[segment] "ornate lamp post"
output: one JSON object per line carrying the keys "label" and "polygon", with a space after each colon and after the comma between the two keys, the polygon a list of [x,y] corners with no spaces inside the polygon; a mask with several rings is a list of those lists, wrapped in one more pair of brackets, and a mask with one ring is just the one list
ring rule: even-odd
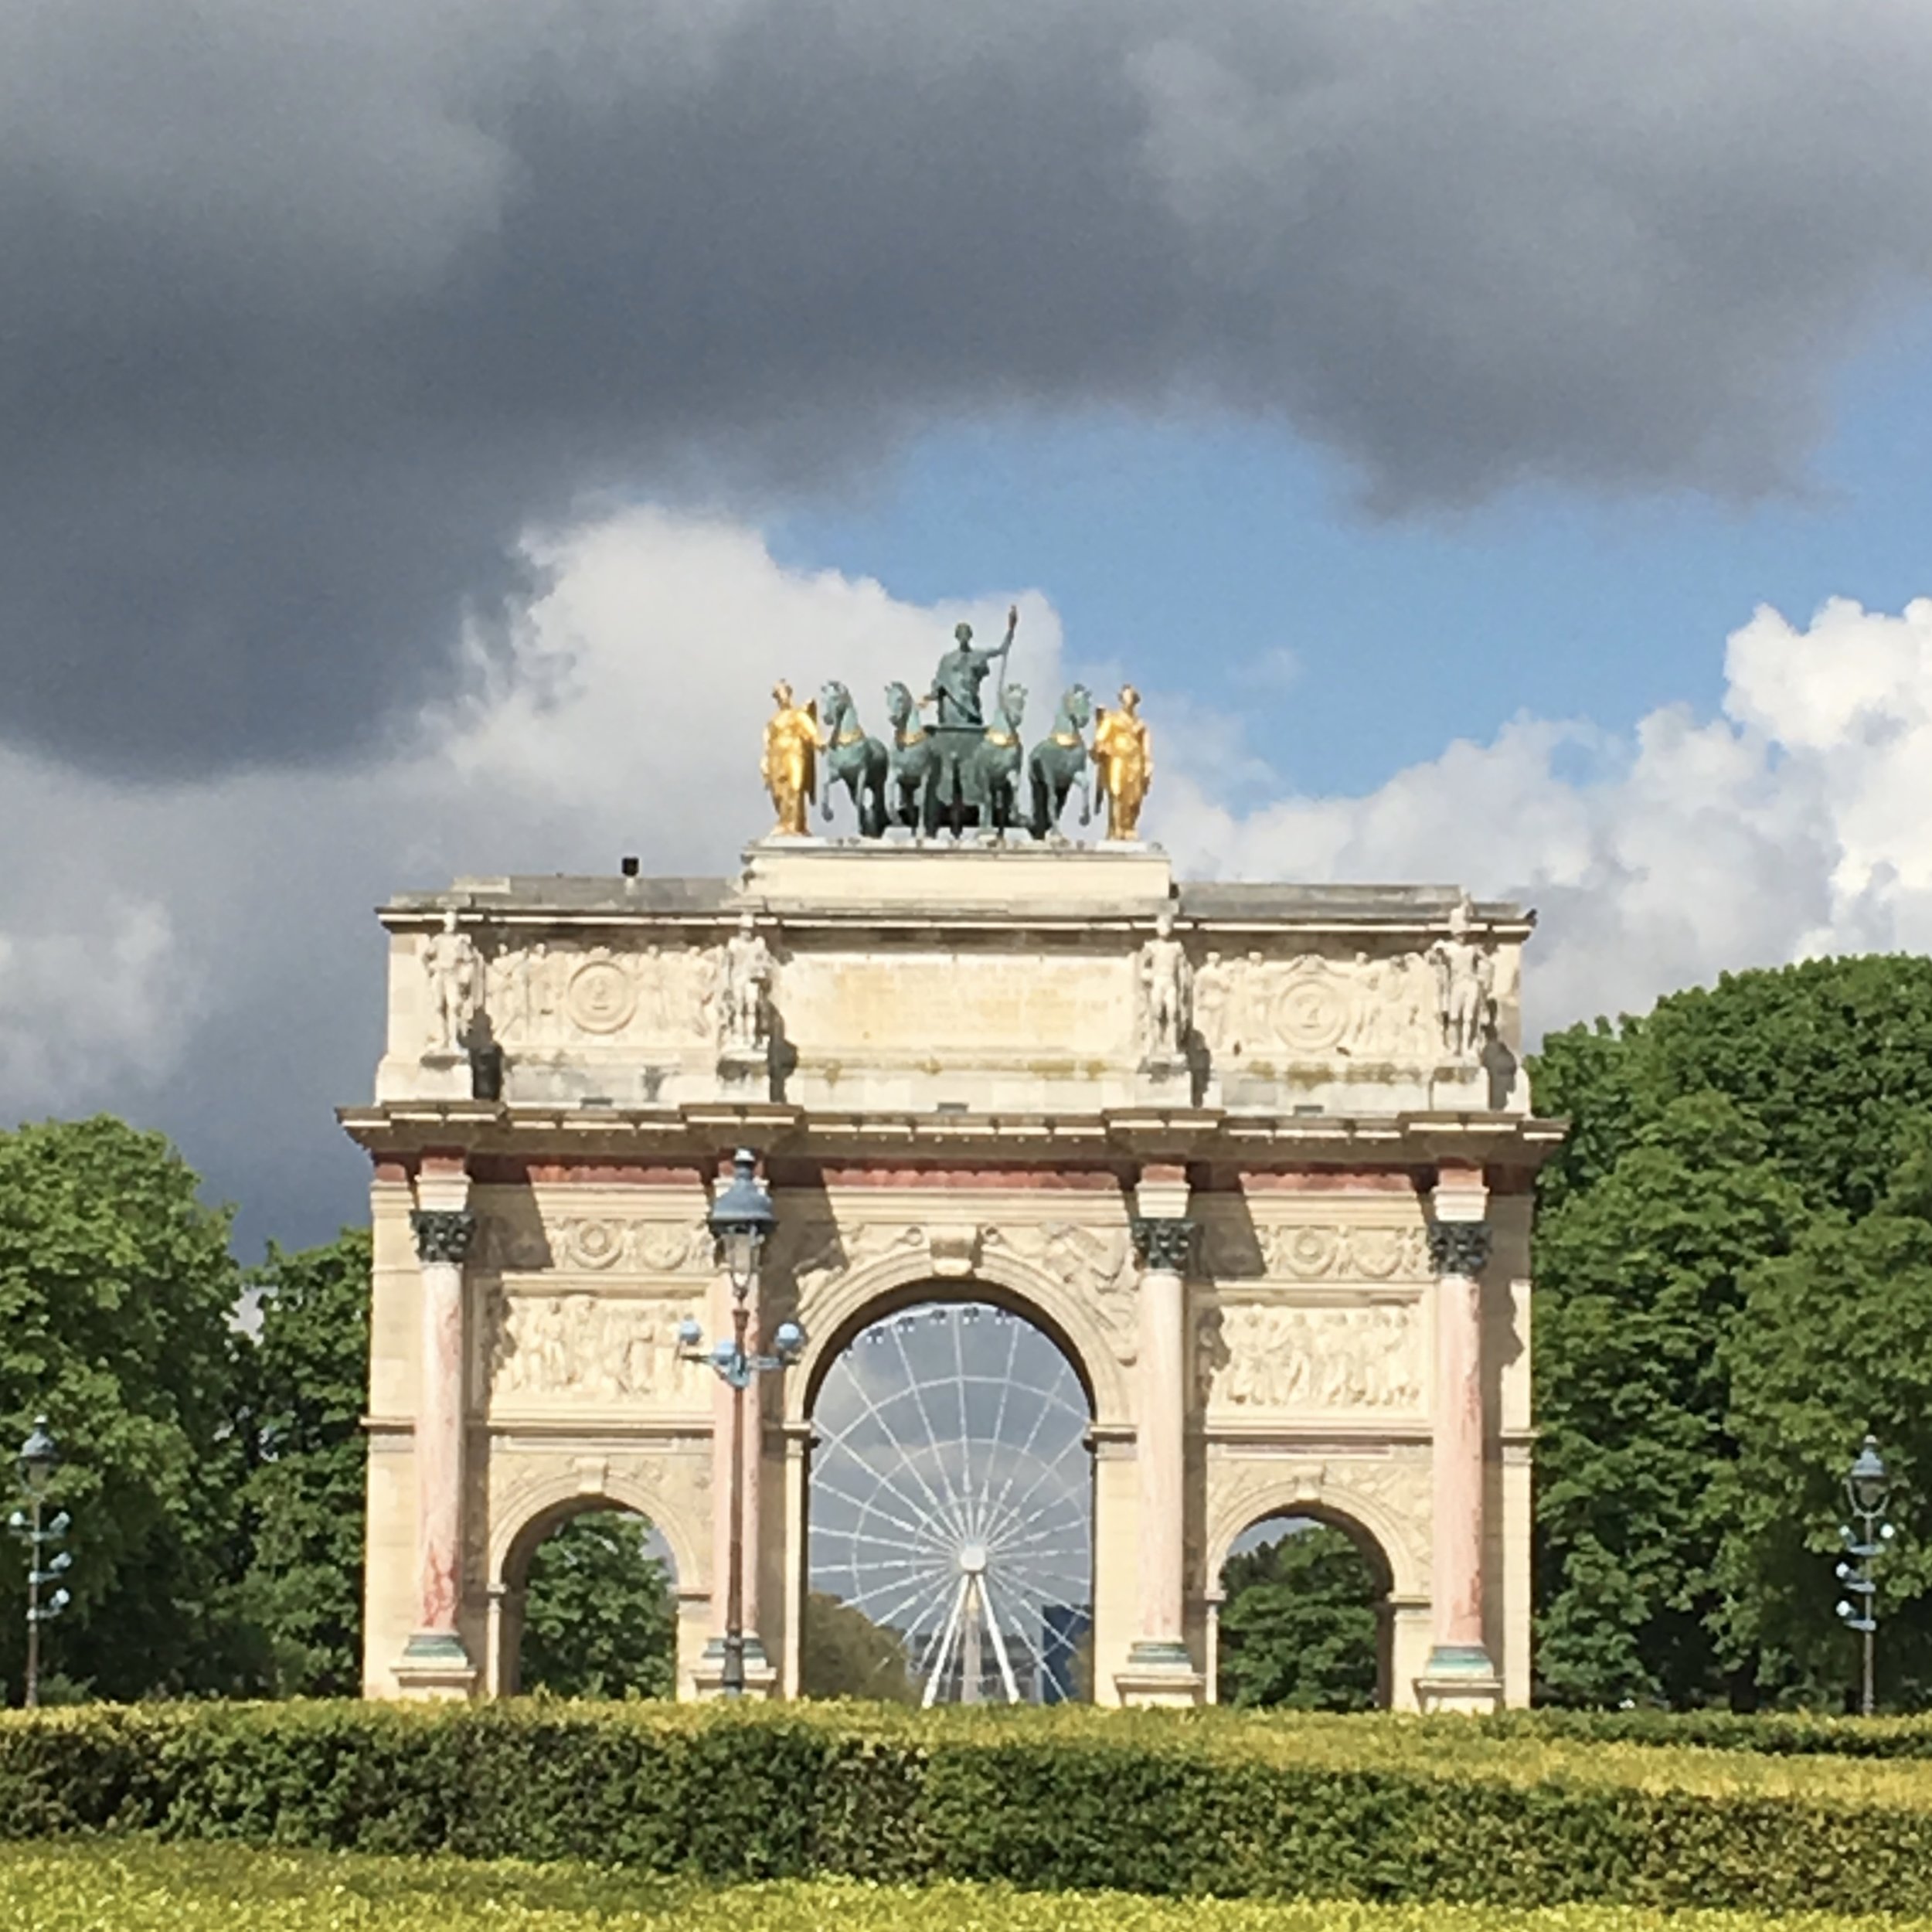
{"label": "ornate lamp post", "polygon": [[1868,1434],[1844,1481],[1849,1512],[1857,1526],[1841,1525],[1840,1534],[1846,1558],[1837,1565],[1836,1576],[1849,1595],[1836,1604],[1837,1614],[1862,1640],[1861,1713],[1868,1718],[1874,1714],[1874,1641],[1877,1627],[1872,1562],[1896,1537],[1895,1526],[1883,1519],[1889,1494],[1889,1475],[1877,1452],[1876,1438]]}
{"label": "ornate lamp post", "polygon": [[[41,1627],[64,1611],[71,1597],[59,1580],[71,1566],[71,1555],[63,1550],[49,1555],[49,1549],[64,1539],[71,1522],[66,1511],[43,1519],[46,1493],[60,1461],[60,1451],[44,1416],[38,1418],[15,1460],[17,1481],[29,1504],[26,1511],[15,1510],[8,1525],[29,1546],[27,1647],[23,1702],[27,1709],[36,1708],[39,1702]],[[53,1586],[43,1601],[42,1590]]]}
{"label": "ornate lamp post", "polygon": [[687,1359],[706,1362],[733,1391],[729,1503],[728,1573],[721,1692],[725,1697],[742,1697],[745,1686],[745,1634],[743,1629],[744,1409],[746,1392],[760,1373],[780,1372],[795,1361],[806,1344],[804,1330],[794,1321],[781,1322],[773,1337],[773,1355],[752,1354],[747,1348],[750,1313],[750,1292],[757,1277],[763,1250],[776,1224],[770,1194],[756,1177],[756,1156],[741,1148],[735,1155],[733,1177],[710,1206],[707,1221],[723,1258],[733,1294],[733,1334],[705,1351],[699,1323],[689,1318],[679,1325],[679,1350]]}

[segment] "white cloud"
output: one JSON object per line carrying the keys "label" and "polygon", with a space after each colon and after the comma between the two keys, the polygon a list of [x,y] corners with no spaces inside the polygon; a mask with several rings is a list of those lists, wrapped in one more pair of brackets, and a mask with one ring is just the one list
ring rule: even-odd
{"label": "white cloud", "polygon": [[[1641,1009],[1659,993],[1733,968],[1839,951],[1932,947],[1932,600],[1893,617],[1834,600],[1802,631],[1764,609],[1729,640],[1723,716],[1701,721],[1682,706],[1653,711],[1626,742],[1582,724],[1518,717],[1485,746],[1461,742],[1359,798],[1283,797],[1245,813],[1230,812],[1203,777],[1184,769],[1166,802],[1161,824],[1185,870],[1219,876],[1464,882],[1480,893],[1519,896],[1543,915],[1526,982],[1532,1022],[1539,1028],[1605,1011]],[[1563,754],[1580,747],[1600,775],[1579,783],[1563,776]]]}
{"label": "white cloud", "polygon": [[[470,872],[610,870],[631,851],[652,872],[719,872],[767,821],[756,774],[760,722],[779,675],[807,691],[841,675],[876,732],[887,679],[923,679],[959,617],[996,634],[1007,599],[919,607],[868,580],[784,570],[747,529],[634,509],[542,540],[553,587],[520,629],[516,675],[454,710],[423,714],[406,743],[353,767],[244,773],[199,784],[128,788],[17,753],[0,753],[0,811],[9,828],[10,868],[0,907],[0,1117],[112,1107],[174,1131],[218,1190],[245,1203],[249,1231],[310,1239],[357,1207],[362,1172],[328,1110],[364,1097],[377,1047],[382,953],[369,907],[389,893]],[[1459,743],[1359,798],[1284,796],[1227,725],[1179,700],[1149,695],[1160,768],[1148,821],[1189,876],[1461,881],[1541,908],[1528,988],[1537,1026],[1646,1004],[1658,992],[1736,967],[1842,947],[1932,947],[1932,600],[1889,617],[1835,602],[1801,630],[1762,610],[1730,640],[1723,715],[1659,709],[1626,741],[1583,724],[1518,717],[1485,744]],[[1022,590],[1018,671],[1035,692],[1029,723],[1043,729],[1061,679],[1059,621],[1041,594]]]}

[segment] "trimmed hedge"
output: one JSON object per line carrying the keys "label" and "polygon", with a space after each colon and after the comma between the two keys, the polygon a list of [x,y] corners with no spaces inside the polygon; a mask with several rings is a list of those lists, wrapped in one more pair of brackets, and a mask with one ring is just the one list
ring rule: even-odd
{"label": "trimmed hedge", "polygon": [[588,1860],[722,1881],[834,1875],[877,1882],[1003,1881],[1030,1888],[1542,1906],[1589,1900],[1787,1911],[1883,1900],[1891,1911],[1932,1913],[1932,1771],[1912,1762],[1859,1764],[1542,1738],[1462,1721],[1036,1711],[912,1713],[870,1707],[591,1706],[535,1702],[469,1707],[325,1703],[84,1709],[0,1722],[0,1831],[22,1837],[110,1830],[376,1852]]}
{"label": "trimmed hedge", "polygon": [[[885,1886],[838,1878],[713,1888],[698,1882],[560,1865],[455,1862],[226,1846],[163,1845],[124,1839],[0,1849],[0,1932],[1777,1932],[1800,1922],[1753,1913],[1679,1915],[1619,1905],[1566,1906],[1529,1914],[1492,1906],[1371,1905],[1356,1901],[1186,1900],[1105,1894],[1041,1893],[951,1883]],[[1877,1915],[1804,1918],[1805,1932],[1896,1932],[1899,1921]]]}
{"label": "trimmed hedge", "polygon": [[1657,1709],[1604,1710],[1544,1708],[1532,1711],[1510,1711],[1477,1720],[1491,1735],[1751,1752],[1776,1755],[1826,1755],[1873,1758],[1932,1759],[1932,1716],[1867,1719],[1797,1713],[1737,1713],[1716,1709],[1678,1712]]}

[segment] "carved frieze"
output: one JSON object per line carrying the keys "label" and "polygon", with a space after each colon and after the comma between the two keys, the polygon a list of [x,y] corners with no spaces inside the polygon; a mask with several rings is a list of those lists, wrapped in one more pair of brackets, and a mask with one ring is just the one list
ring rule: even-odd
{"label": "carved frieze", "polygon": [[1197,1385],[1206,1404],[1253,1411],[1317,1413],[1417,1411],[1425,1400],[1422,1329],[1418,1304],[1407,1301],[1344,1308],[1243,1304],[1205,1311],[1196,1327]]}
{"label": "carved frieze", "polygon": [[508,1294],[499,1290],[488,1297],[478,1331],[479,1382],[495,1406],[521,1406],[563,1398],[614,1406],[691,1396],[701,1386],[702,1366],[682,1359],[676,1336],[679,1321],[699,1311],[696,1298],[678,1301],[602,1296],[584,1291],[562,1294]]}
{"label": "carved frieze", "polygon": [[1193,976],[1192,1014],[1195,1027],[1211,1053],[1228,1060],[1324,1063],[1338,1058],[1431,1066],[1442,1057],[1437,978],[1427,959],[1417,952],[1381,958],[1359,952],[1345,960],[1312,954],[1273,959],[1256,951],[1233,959],[1211,949],[1205,954]]}
{"label": "carved frieze", "polygon": [[1039,1223],[1023,1223],[985,1230],[987,1248],[1003,1247],[1054,1277],[1095,1317],[1117,1360],[1131,1366],[1138,1354],[1138,1320],[1134,1296],[1135,1260],[1128,1228],[1099,1228],[1057,1219]]}
{"label": "carved frieze", "polygon": [[1380,1224],[1332,1221],[1250,1224],[1245,1219],[1221,1216],[1208,1219],[1205,1241],[1206,1271],[1215,1280],[1257,1278],[1296,1283],[1323,1281],[1403,1284],[1425,1282],[1433,1278],[1427,1229],[1419,1218]]}
{"label": "carved frieze", "polygon": [[483,1273],[525,1274],[553,1271],[656,1275],[709,1274],[714,1267],[713,1237],[703,1221],[616,1215],[566,1214],[539,1219],[488,1213],[479,1218],[474,1253],[474,1266]]}
{"label": "carved frieze", "polygon": [[543,1053],[602,1043],[658,1046],[671,1051],[694,1046],[712,1036],[718,954],[697,947],[651,945],[635,951],[541,941],[502,950],[489,960],[483,1000],[496,1042],[514,1053]]}

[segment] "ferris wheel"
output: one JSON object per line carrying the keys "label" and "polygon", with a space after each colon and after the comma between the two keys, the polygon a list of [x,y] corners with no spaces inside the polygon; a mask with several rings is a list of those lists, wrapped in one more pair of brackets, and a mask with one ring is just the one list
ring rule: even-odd
{"label": "ferris wheel", "polygon": [[1091,1468],[1087,1396],[1068,1360],[1043,1331],[1007,1311],[984,1303],[923,1305],[889,1317],[863,1330],[828,1372],[814,1407],[809,1563],[813,1590],[835,1596],[900,1640],[920,1702],[1058,1702],[1079,1694],[1079,1655],[1090,1618]]}

